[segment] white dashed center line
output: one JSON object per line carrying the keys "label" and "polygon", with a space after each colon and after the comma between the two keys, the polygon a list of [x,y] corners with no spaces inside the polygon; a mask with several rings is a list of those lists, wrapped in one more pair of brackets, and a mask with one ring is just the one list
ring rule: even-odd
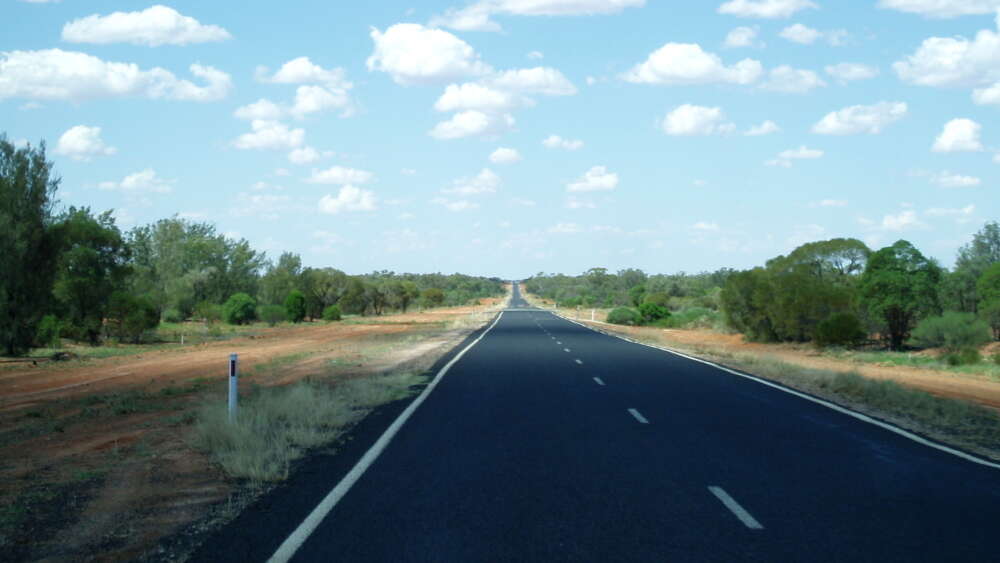
{"label": "white dashed center line", "polygon": [[709,486],[708,489],[714,495],[747,527],[751,529],[763,529],[762,525],[739,504],[725,491],[721,487],[715,486]]}
{"label": "white dashed center line", "polygon": [[605,384],[603,380],[599,377],[593,377],[593,379],[597,384],[601,386],[605,386]]}
{"label": "white dashed center line", "polygon": [[649,421],[637,410],[631,407],[628,411],[639,423],[644,424],[649,424]]}
{"label": "white dashed center line", "polygon": [[578,359],[573,360],[578,364],[582,365],[583,364],[582,360]]}
{"label": "white dashed center line", "polygon": [[562,342],[557,340],[557,342],[556,340],[557,345],[562,345]]}
{"label": "white dashed center line", "polygon": [[569,348],[564,348],[564,352],[568,352],[567,353],[571,351]]}

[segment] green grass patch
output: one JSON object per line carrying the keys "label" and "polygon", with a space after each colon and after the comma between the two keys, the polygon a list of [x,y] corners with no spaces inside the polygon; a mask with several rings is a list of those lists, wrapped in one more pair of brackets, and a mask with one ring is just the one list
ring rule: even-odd
{"label": "green grass patch", "polygon": [[256,481],[275,481],[287,478],[291,463],[313,448],[333,442],[348,428],[362,418],[374,407],[409,396],[414,392],[412,387],[425,382],[427,377],[406,373],[353,379],[332,385],[305,381],[282,387],[256,389],[251,396],[242,399],[236,420],[229,422],[226,404],[220,399],[204,405],[199,411],[194,433],[194,445],[209,452],[229,475]]}
{"label": "green grass patch", "polygon": [[906,352],[882,351],[827,350],[824,354],[839,359],[845,359],[861,363],[867,363],[894,366],[905,366],[957,373],[986,376],[994,380],[1000,381],[1000,364],[985,358],[975,364],[955,365],[949,364],[944,357],[939,358],[925,355]]}

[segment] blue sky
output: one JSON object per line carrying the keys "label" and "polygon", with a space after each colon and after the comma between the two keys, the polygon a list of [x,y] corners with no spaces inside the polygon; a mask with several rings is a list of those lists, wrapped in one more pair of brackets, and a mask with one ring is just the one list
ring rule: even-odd
{"label": "blue sky", "polygon": [[642,0],[500,0],[405,3],[259,2],[175,2],[162,6],[139,2],[3,1],[0,12],[6,28],[0,39],[0,128],[14,142],[45,140],[62,179],[61,202],[113,210],[125,229],[176,214],[213,223],[275,256],[285,249],[301,254],[305,263],[359,273],[375,270],[461,272],[519,278],[541,271],[576,273],[595,266],[668,272],[750,267],[811,240],[850,235],[878,248],[903,237],[951,267],[957,248],[987,221],[1000,217],[996,183],[1000,162],[1000,35],[997,31],[999,0],[720,0],[693,2]]}

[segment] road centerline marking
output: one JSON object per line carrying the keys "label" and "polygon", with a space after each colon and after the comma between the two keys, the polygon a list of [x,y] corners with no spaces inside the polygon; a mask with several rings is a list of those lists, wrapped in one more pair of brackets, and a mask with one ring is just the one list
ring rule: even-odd
{"label": "road centerline marking", "polygon": [[583,361],[579,359],[576,359],[574,360],[577,364],[582,365],[583,365]]}
{"label": "road centerline marking", "polygon": [[568,353],[572,351],[568,348],[564,348],[564,352],[567,352]]}
{"label": "road centerline marking", "polygon": [[715,496],[748,528],[758,530],[763,529],[763,527],[757,520],[723,489],[717,486],[708,486],[709,491]]}
{"label": "road centerline marking", "polygon": [[644,424],[649,424],[649,422],[636,408],[631,408],[627,410],[639,423]]}
{"label": "road centerline marking", "polygon": [[605,382],[599,377],[593,377],[593,379],[597,384],[601,386],[605,386]]}

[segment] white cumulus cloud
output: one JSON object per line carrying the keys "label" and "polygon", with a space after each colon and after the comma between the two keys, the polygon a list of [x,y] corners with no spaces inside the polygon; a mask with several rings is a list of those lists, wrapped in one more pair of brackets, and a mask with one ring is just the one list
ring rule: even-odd
{"label": "white cumulus cloud", "polygon": [[522,160],[522,156],[516,149],[504,147],[500,147],[490,154],[489,159],[492,162],[498,164],[509,164],[518,162]]}
{"label": "white cumulus cloud", "polygon": [[319,212],[327,214],[337,214],[343,211],[373,211],[377,209],[377,202],[373,191],[362,189],[352,185],[346,185],[341,187],[337,195],[327,194],[320,199],[318,204]]}
{"label": "white cumulus cloud", "polygon": [[848,82],[873,78],[879,75],[878,67],[857,63],[851,63],[845,62],[832,65],[828,65],[824,67],[824,71],[829,75],[842,84],[847,84]]}
{"label": "white cumulus cloud", "polygon": [[761,88],[772,91],[791,94],[801,94],[806,93],[816,88],[826,86],[825,82],[814,71],[794,68],[787,65],[781,65],[769,71],[767,80],[761,84]]}
{"label": "white cumulus cloud", "polygon": [[740,17],[749,18],[776,19],[787,18],[802,10],[809,9],[818,9],[818,5],[810,0],[729,0],[718,7],[718,13]]}
{"label": "white cumulus cloud", "polygon": [[982,126],[973,120],[965,118],[955,118],[946,123],[940,135],[936,139],[931,149],[935,152],[976,152],[984,150],[980,137]]}
{"label": "white cumulus cloud", "polygon": [[492,19],[492,15],[541,16],[576,16],[618,13],[629,7],[642,7],[646,0],[483,0],[460,9],[449,9],[444,14],[431,19],[430,25],[450,28],[462,31],[483,31],[492,32],[501,31],[502,27]]}
{"label": "white cumulus cloud", "polygon": [[142,11],[130,12],[114,12],[105,16],[95,14],[68,22],[62,29],[62,39],[67,42],[100,44],[123,43],[152,46],[171,45],[184,45],[227,40],[232,36],[222,27],[215,25],[205,25],[192,18],[181,14],[172,8],[161,5],[155,5]]}
{"label": "white cumulus cloud", "polygon": [[759,29],[755,27],[739,26],[729,31],[724,41],[723,45],[728,48],[758,47],[762,47],[763,43],[758,40]]}
{"label": "white cumulus cloud", "polygon": [[811,45],[820,39],[825,39],[827,43],[833,46],[841,46],[845,45],[849,37],[848,31],[842,29],[823,31],[808,27],[801,23],[797,23],[783,29],[778,35],[791,42],[807,45]]}
{"label": "white cumulus cloud", "polygon": [[403,85],[430,84],[451,81],[465,77],[485,75],[493,70],[481,61],[480,57],[470,45],[447,31],[428,28],[419,24],[402,23],[390,26],[383,32],[373,28],[370,35],[374,43],[374,51],[366,62],[368,70],[386,72],[396,82]]}
{"label": "white cumulus cloud", "polygon": [[995,13],[1000,7],[1000,0],[879,0],[878,7],[916,14],[931,18],[949,18],[967,15],[982,15]]}
{"label": "white cumulus cloud", "polygon": [[605,166],[593,166],[578,179],[567,184],[566,188],[568,192],[580,192],[603,191],[614,190],[617,186],[619,182],[619,176],[615,173],[609,172]]}
{"label": "white cumulus cloud", "polygon": [[572,151],[578,150],[583,147],[584,143],[582,140],[576,139],[566,139],[558,135],[552,134],[541,142],[547,148],[555,149],[555,148]]}
{"label": "white cumulus cloud", "polygon": [[510,129],[514,123],[514,118],[508,114],[497,115],[475,110],[467,110],[454,114],[450,119],[438,123],[428,134],[436,139],[449,140],[472,136],[487,135],[495,135]]}
{"label": "white cumulus cloud", "polygon": [[128,175],[119,182],[112,181],[102,182],[97,186],[102,190],[119,191],[133,194],[140,193],[155,193],[164,194],[172,192],[172,185],[175,181],[162,179],[152,168],[148,168],[141,171]]}
{"label": "white cumulus cloud", "polygon": [[959,174],[947,171],[944,171],[930,176],[931,182],[941,187],[950,188],[975,187],[981,185],[981,179],[977,177]]}
{"label": "white cumulus cloud", "polygon": [[100,138],[101,128],[82,125],[77,125],[64,132],[59,138],[55,152],[61,155],[67,156],[75,160],[88,161],[95,156],[107,156],[115,154],[118,150],[114,147],[109,146]]}
{"label": "white cumulus cloud", "polygon": [[787,168],[792,166],[792,160],[811,159],[816,159],[824,156],[824,151],[816,149],[811,149],[803,145],[798,148],[785,150],[779,153],[776,158],[766,161],[765,164],[769,166],[778,166]]}
{"label": "white cumulus cloud", "polygon": [[286,150],[299,147],[304,143],[305,133],[303,129],[290,129],[286,124],[274,121],[259,119],[254,119],[251,123],[252,132],[243,134],[236,139],[233,144],[236,148],[246,150]]}
{"label": "white cumulus cloud", "polygon": [[878,134],[888,125],[905,117],[908,111],[907,104],[902,102],[880,102],[871,106],[858,105],[852,106],[826,114],[823,118],[812,127],[812,132],[819,134],[832,135],[847,135],[864,133],[873,134]]}
{"label": "white cumulus cloud", "polygon": [[661,126],[666,134],[676,136],[684,136],[722,134],[733,133],[735,125],[725,122],[724,112],[718,107],[708,107],[689,104],[683,104],[669,112],[662,121]]}
{"label": "white cumulus cloud", "polygon": [[322,84],[328,88],[350,90],[354,85],[346,79],[346,71],[342,68],[325,69],[314,63],[306,56],[301,56],[288,61],[272,74],[267,67],[261,66],[257,67],[255,74],[256,78],[262,82],[285,84]]}
{"label": "white cumulus cloud", "polygon": [[510,93],[502,91],[477,83],[449,84],[443,93],[435,103],[434,107],[437,111],[448,112],[465,110],[498,111],[511,109],[519,104],[521,100]]}
{"label": "white cumulus cloud", "polygon": [[989,87],[1000,83],[1000,34],[992,30],[980,30],[972,40],[961,36],[949,37],[931,37],[924,40],[916,51],[893,64],[893,68],[901,80],[911,84],[935,87]]}
{"label": "white cumulus cloud", "polygon": [[369,171],[344,167],[337,165],[324,170],[314,170],[309,178],[304,181],[309,183],[324,184],[341,184],[345,185],[366,184],[374,179],[374,174]]}
{"label": "white cumulus cloud", "polygon": [[465,177],[455,180],[452,186],[442,190],[443,193],[465,195],[478,195],[496,192],[501,183],[501,179],[498,175],[488,168],[484,168],[480,173],[470,178]]}
{"label": "white cumulus cloud", "polygon": [[229,75],[212,67],[196,64],[189,66],[190,73],[206,82],[204,86],[199,86],[187,80],[179,79],[172,73],[160,67],[144,70],[132,63],[107,62],[88,54],[57,49],[0,52],[0,99],[17,98],[80,101],[93,99],[129,96],[203,102],[214,101],[224,98],[233,86]]}
{"label": "white cumulus cloud", "polygon": [[744,59],[727,67],[717,55],[704,51],[698,44],[670,42],[650,54],[645,61],[636,65],[623,76],[626,81],[637,83],[676,85],[692,85],[714,83],[722,83],[749,84],[755,82],[762,74],[763,68],[760,62],[752,59]]}
{"label": "white cumulus cloud", "polygon": [[743,134],[746,136],[763,136],[779,132],[781,129],[774,121],[766,120],[758,125],[748,128]]}
{"label": "white cumulus cloud", "polygon": [[924,226],[919,220],[915,211],[911,210],[904,210],[896,214],[888,214],[883,217],[881,224],[883,230],[896,232]]}

